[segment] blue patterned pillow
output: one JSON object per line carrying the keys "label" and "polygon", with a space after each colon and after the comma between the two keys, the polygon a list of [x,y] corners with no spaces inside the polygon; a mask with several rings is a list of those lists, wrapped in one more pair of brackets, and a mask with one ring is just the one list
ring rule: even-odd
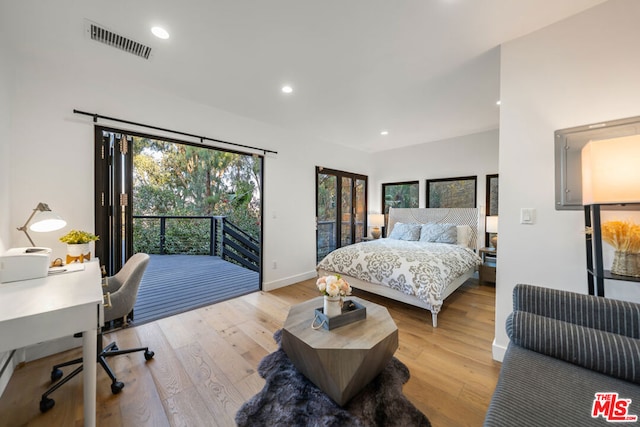
{"label": "blue patterned pillow", "polygon": [[447,224],[430,223],[422,225],[419,241],[424,242],[431,242],[442,243],[457,244],[457,228],[455,224]]}
{"label": "blue patterned pillow", "polygon": [[412,241],[416,241],[420,239],[421,225],[419,224],[413,224],[395,223],[391,233],[390,232],[389,238],[392,239]]}

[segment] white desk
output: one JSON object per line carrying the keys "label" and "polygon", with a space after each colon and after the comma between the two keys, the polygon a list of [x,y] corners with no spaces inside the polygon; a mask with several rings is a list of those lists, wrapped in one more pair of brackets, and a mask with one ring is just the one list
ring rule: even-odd
{"label": "white desk", "polygon": [[6,283],[0,283],[0,352],[16,349],[41,342],[72,335],[78,332],[83,332],[84,388],[84,426],[95,426],[96,418],[96,374],[97,330],[103,322],[101,275],[98,261],[84,263],[84,270],[48,276],[44,278]]}

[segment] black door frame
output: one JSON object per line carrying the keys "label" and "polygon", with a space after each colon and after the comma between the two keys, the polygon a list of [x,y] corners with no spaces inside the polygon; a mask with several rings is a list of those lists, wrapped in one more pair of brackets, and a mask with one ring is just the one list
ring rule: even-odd
{"label": "black door frame", "polygon": [[[99,126],[95,126],[95,218],[95,226],[96,234],[102,238],[95,242],[95,253],[105,267],[107,274],[112,275],[118,272],[133,252],[132,231],[132,209],[131,205],[132,181],[131,176],[133,165],[129,147],[131,141],[126,137],[134,133]],[[114,171],[125,171],[128,178],[123,186],[122,180],[117,177]],[[125,235],[123,248],[123,231]]]}
{"label": "black door frame", "polygon": [[364,235],[366,235],[367,225],[368,199],[368,177],[364,175],[316,166],[315,184],[316,194],[315,200],[316,224],[316,259],[318,256],[318,236],[319,231],[317,226],[318,220],[318,196],[319,174],[333,175],[337,177],[336,200],[336,249],[342,246],[342,230],[341,223],[342,201],[342,192],[341,177],[352,178],[351,216],[351,242],[354,243],[358,240],[356,234],[357,229],[356,222],[356,195],[355,186],[357,180],[363,180],[365,184],[364,195],[365,212],[364,213]]}
{"label": "black door frame", "polygon": [[[260,201],[259,205],[260,213],[260,252],[259,289],[262,291],[264,258],[263,244],[264,228],[264,179],[265,159],[264,155],[249,153],[180,140],[173,138],[120,129],[107,126],[94,125],[95,153],[95,182],[94,186],[95,208],[95,226],[96,234],[100,236],[107,236],[95,242],[95,253],[105,267],[108,275],[112,275],[119,271],[122,266],[133,253],[133,208],[132,186],[133,160],[132,149],[128,148],[123,155],[114,155],[116,151],[121,152],[121,144],[112,144],[109,137],[103,137],[103,132],[151,139],[256,157],[260,158]],[[113,175],[113,170],[126,170],[128,177],[124,189]],[[120,230],[123,226],[126,234],[124,246],[121,237],[115,239],[109,238],[115,235],[115,230]],[[115,215],[124,208],[125,215]],[[124,193],[128,196],[114,197]]]}

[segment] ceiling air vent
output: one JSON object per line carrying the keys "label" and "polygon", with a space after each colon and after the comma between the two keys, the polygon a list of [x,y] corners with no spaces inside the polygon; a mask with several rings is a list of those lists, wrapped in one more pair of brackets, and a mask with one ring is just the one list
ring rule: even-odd
{"label": "ceiling air vent", "polygon": [[147,46],[135,41],[117,34],[98,25],[92,22],[86,22],[86,29],[91,39],[119,49],[143,58],[148,60],[151,53],[151,47]]}

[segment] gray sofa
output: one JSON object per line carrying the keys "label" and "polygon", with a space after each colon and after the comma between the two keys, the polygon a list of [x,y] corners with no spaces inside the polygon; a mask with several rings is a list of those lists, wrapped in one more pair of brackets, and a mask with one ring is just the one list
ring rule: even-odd
{"label": "gray sofa", "polygon": [[[527,285],[516,285],[513,294],[513,312],[507,320],[506,329],[511,340],[503,360],[499,379],[485,418],[484,426],[570,426],[611,425],[611,421],[633,420],[636,415],[640,424],[640,304]],[[597,393],[601,393],[595,403]]]}

